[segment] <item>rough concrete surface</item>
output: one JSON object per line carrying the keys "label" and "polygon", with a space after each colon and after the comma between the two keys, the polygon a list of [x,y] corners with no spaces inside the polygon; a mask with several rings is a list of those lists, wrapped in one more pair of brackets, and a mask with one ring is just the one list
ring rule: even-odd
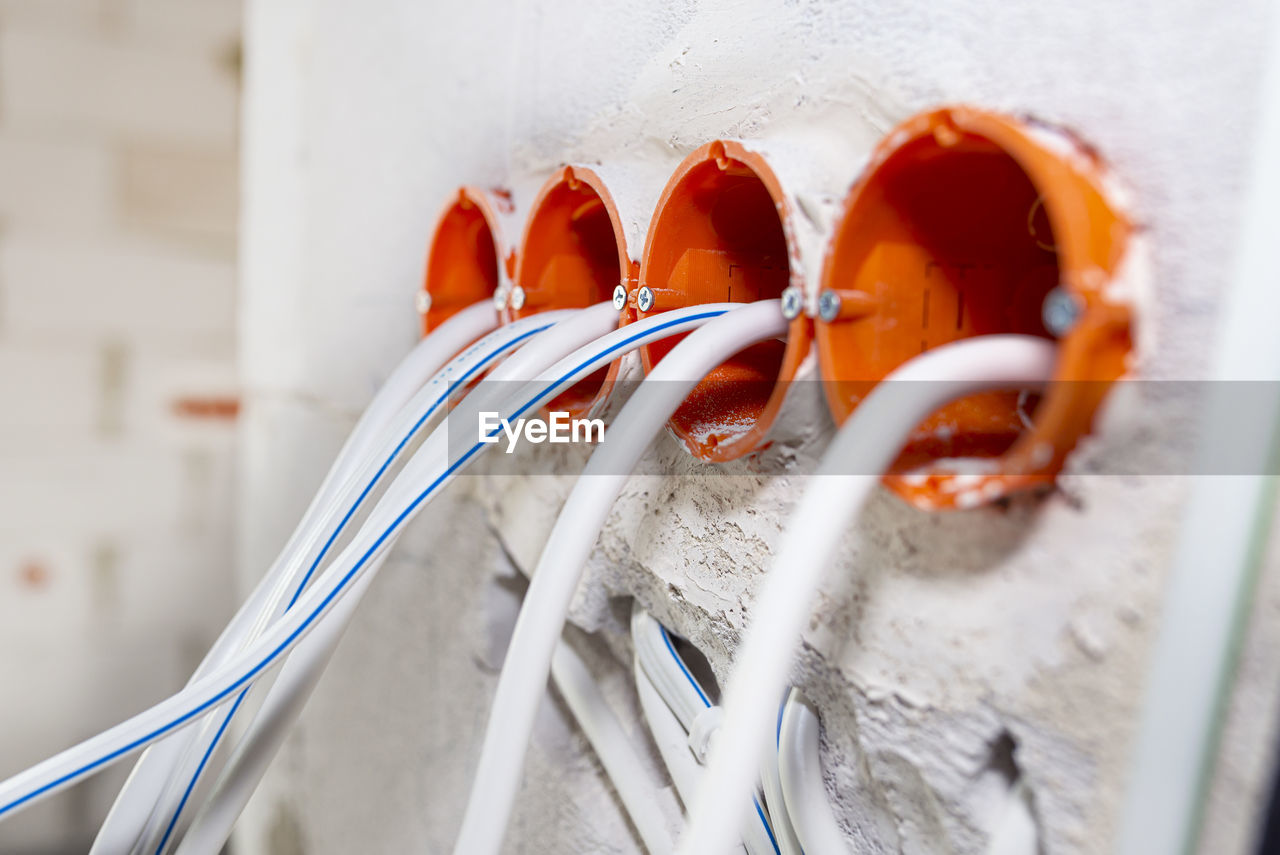
{"label": "rough concrete surface", "polygon": [[[902,117],[942,103],[971,102],[1062,124],[1098,148],[1125,189],[1150,254],[1150,284],[1137,305],[1141,334],[1134,374],[1152,380],[1202,380],[1228,275],[1263,55],[1260,1],[1227,11],[1207,2],[1060,5],[943,2],[920,5],[833,2],[463,4],[279,2],[250,2],[246,163],[243,360],[247,386],[241,568],[248,585],[282,542],[359,410],[416,336],[412,302],[432,221],[453,187],[465,183],[515,188],[516,209],[502,235],[509,245],[540,181],[561,162],[601,164],[637,257],[661,183],[684,154],[711,138],[741,138],[768,155],[804,214],[793,223],[793,278],[810,289],[840,200],[876,140]],[[1115,830],[1144,669],[1184,498],[1195,482],[1185,472],[1196,404],[1190,386],[1140,387],[1116,395],[1054,492],[973,511],[930,515],[881,492],[848,530],[839,561],[829,571],[793,677],[823,713],[826,777],[855,852],[980,853],[1017,777],[1028,785],[1044,853],[1103,853]],[[380,575],[312,704],[240,827],[242,852],[448,851],[459,821],[520,584],[512,568],[531,569],[573,479],[564,475],[482,474],[464,477],[417,521]],[[630,690],[625,615],[632,596],[703,651],[723,681],[765,571],[784,523],[832,427],[820,400],[790,400],[769,452],[789,474],[762,476],[758,459],[707,468],[664,435],[642,469],[626,486],[594,553],[573,608],[574,642],[584,646],[615,707],[646,747]],[[598,765],[556,698],[549,695],[529,759],[507,852],[639,852],[640,847]],[[1246,853],[1274,739],[1278,560],[1272,552],[1254,618],[1206,825],[1204,852]]]}

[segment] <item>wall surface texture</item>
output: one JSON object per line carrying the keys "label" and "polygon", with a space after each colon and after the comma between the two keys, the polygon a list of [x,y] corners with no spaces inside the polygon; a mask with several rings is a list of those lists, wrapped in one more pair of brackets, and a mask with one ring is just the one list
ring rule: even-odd
{"label": "wall surface texture", "polygon": [[[0,775],[5,777],[119,721],[180,687],[233,608],[232,523],[236,388],[236,277],[240,5],[230,0],[0,0],[0,391],[0,701]],[[0,825],[0,852],[12,853],[85,852],[128,768],[122,765]]]}
{"label": "wall surface texture", "polygon": [[[1135,372],[1159,380],[1202,379],[1234,248],[1233,235],[1248,167],[1267,8],[1253,1],[1226,12],[1211,2],[1042,4],[833,2],[458,3],[251,0],[248,7],[241,359],[245,386],[240,569],[246,590],[282,544],[358,412],[418,333],[412,297],[420,282],[427,237],[444,200],[460,183],[511,189],[517,208],[502,239],[512,243],[537,185],[562,162],[598,165],[618,202],[635,256],[665,177],[687,152],[714,137],[738,138],[769,154],[804,216],[797,277],[812,284],[839,202],[875,142],[900,119],[940,103],[968,102],[1059,123],[1097,147],[1122,183],[1150,254]],[[847,542],[829,576],[793,676],[824,714],[827,781],[858,852],[980,853],[1017,777],[1029,788],[1044,853],[1103,853],[1116,828],[1134,718],[1188,478],[1149,473],[1186,471],[1196,401],[1189,386],[1143,386],[1114,397],[1097,438],[1074,455],[1056,493],[981,510],[931,516],[882,494],[848,527]],[[242,823],[239,842],[247,852],[448,851],[457,828],[519,588],[517,568],[531,568],[571,479],[482,475],[464,477],[415,524],[382,571],[324,682]],[[629,681],[626,617],[632,596],[701,649],[723,680],[784,522],[832,425],[818,401],[793,401],[771,453],[788,457],[793,475],[763,478],[746,462],[709,473],[664,436],[650,454],[682,475],[634,477],[615,508],[574,606],[574,633],[639,744],[646,744]],[[506,849],[511,852],[639,852],[601,769],[558,700],[549,694]],[[1245,853],[1264,786],[1274,717],[1280,589],[1274,557],[1255,611],[1240,687],[1205,829],[1205,852]]]}

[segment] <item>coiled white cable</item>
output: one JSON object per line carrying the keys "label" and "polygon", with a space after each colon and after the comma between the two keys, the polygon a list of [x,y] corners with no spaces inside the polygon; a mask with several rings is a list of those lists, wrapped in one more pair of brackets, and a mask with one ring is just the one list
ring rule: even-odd
{"label": "coiled white cable", "polygon": [[[454,851],[456,855],[494,855],[501,845],[521,776],[525,752],[552,658],[579,575],[618,493],[653,438],[696,384],[729,356],[755,342],[783,334],[787,326],[776,300],[745,305],[688,336],[667,354],[633,394],[590,459],[561,512],[541,556],[516,623],[493,702],[478,767]],[[743,804],[748,803],[749,793],[739,795]]]}
{"label": "coiled white cable", "polygon": [[988,336],[945,345],[908,362],[879,384],[866,398],[837,435],[784,530],[772,571],[767,575],[755,601],[755,615],[736,658],[735,668],[724,695],[724,720],[691,812],[691,821],[677,851],[683,855],[718,855],[731,848],[770,729],[775,726],[776,701],[786,686],[790,664],[824,570],[848,520],[872,492],[882,474],[895,459],[909,432],[935,410],[956,398],[990,389],[1039,385],[1049,379],[1053,364],[1053,344],[1041,339],[1017,336]]}
{"label": "coiled white cable", "polygon": [[[176,695],[114,727],[0,783],[0,818],[5,817],[192,723],[202,715],[231,700],[234,694],[260,676],[311,631],[343,596],[361,591],[371,580],[370,567],[392,544],[405,523],[486,446],[479,440],[466,449],[442,458],[437,444],[418,450],[378,503],[363,528],[289,611],[244,651]],[[519,418],[632,347],[692,329],[710,319],[737,307],[721,305],[674,310],[627,326],[592,345],[547,372],[524,402],[503,412],[507,418]]]}
{"label": "coiled white cable", "polygon": [[[286,546],[211,648],[192,678],[196,679],[230,657],[259,618],[290,565],[291,557],[302,552],[317,521],[331,512],[342,487],[376,445],[394,416],[414,398],[425,381],[464,350],[476,355],[492,353],[494,360],[507,351],[507,342],[514,346],[527,338],[528,329],[504,331],[471,348],[467,347],[497,326],[498,316],[490,301],[486,300],[461,310],[415,346],[382,385],[351,432]],[[90,855],[113,855],[133,850],[143,841],[143,830],[162,798],[167,780],[191,745],[195,735],[188,733],[164,739],[141,756],[117,797],[93,844]],[[455,377],[464,374],[464,367],[458,367]]]}

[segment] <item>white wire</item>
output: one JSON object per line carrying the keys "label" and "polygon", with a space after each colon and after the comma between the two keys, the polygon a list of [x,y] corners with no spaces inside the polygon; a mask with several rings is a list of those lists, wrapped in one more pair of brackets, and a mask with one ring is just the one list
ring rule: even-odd
{"label": "white wire", "polygon": [[517,621],[497,687],[479,763],[455,848],[455,855],[491,855],[499,850],[519,785],[525,752],[552,658],[579,575],[615,498],[650,442],[695,385],[726,358],[754,342],[783,334],[787,325],[775,300],[746,305],[692,333],[668,353],[636,390],[592,456],[564,506],[543,551]]}
{"label": "white wire", "polygon": [[[701,768],[688,745],[688,735],[640,662],[637,654],[634,661],[634,676],[641,706],[651,733],[682,802],[686,803],[691,800],[701,774]],[[737,851],[746,852],[740,845]]]}
{"label": "white wire", "polygon": [[[1161,624],[1152,651],[1145,693],[1133,743],[1129,779],[1114,851],[1122,855],[1191,853],[1197,849],[1228,698],[1239,658],[1263,554],[1274,519],[1278,485],[1276,474],[1280,420],[1280,342],[1274,327],[1280,312],[1280,260],[1275,245],[1280,225],[1280,8],[1270,3],[1266,42],[1270,46],[1258,82],[1251,169],[1245,179],[1231,289],[1220,310],[1214,359],[1197,432],[1205,460],[1197,470],[1215,475],[1194,477],[1161,607]],[[1239,465],[1232,476],[1213,457],[1228,448]],[[1240,411],[1241,388],[1248,388],[1252,397],[1247,414]]]}
{"label": "white wire", "polygon": [[631,628],[637,659],[664,700],[676,715],[686,733],[691,732],[698,715],[711,705],[700,684],[687,674],[683,663],[674,649],[669,633],[657,620],[638,607],[633,614]]}
{"label": "white wire", "polygon": [[[327,666],[359,604],[359,598],[347,596],[319,629],[299,645],[282,669],[277,683],[272,686],[210,797],[184,837],[179,852],[218,852],[237,820]],[[617,313],[608,302],[569,315],[512,354],[468,395],[468,413],[488,405],[500,409],[499,398],[513,391],[514,386],[546,370],[558,360],[606,334],[616,325]]]}
{"label": "white wire", "polygon": [[848,847],[845,836],[832,812],[822,773],[820,753],[820,728],[817,714],[797,690],[792,689],[785,704],[778,741],[778,763],[785,804],[799,841],[807,855],[835,855],[848,852]]}
{"label": "white wire", "polygon": [[[384,494],[360,531],[291,610],[244,651],[169,699],[5,781],[0,782],[0,818],[13,814],[180,728],[221,705],[271,667],[315,627],[344,595],[359,594],[372,579],[369,568],[394,542],[404,525],[486,446],[478,440],[462,453],[443,458],[429,438]],[[628,325],[587,348],[545,373],[523,404],[503,411],[506,418],[522,417],[630,348],[695,328],[709,318],[739,308],[731,303],[678,309]]]}
{"label": "white wire", "polygon": [[787,684],[790,664],[825,568],[851,516],[863,504],[898,453],[908,433],[936,409],[955,398],[993,388],[1039,385],[1049,378],[1053,363],[1053,345],[1046,340],[1015,336],[989,336],[942,346],[910,361],[877,385],[838,433],[783,532],[772,572],[767,575],[755,600],[755,616],[747,631],[724,695],[724,719],[691,812],[691,821],[677,851],[683,855],[717,855],[730,848],[770,731],[776,719],[776,700]]}
{"label": "white wire", "polygon": [[[376,414],[393,413],[378,435],[365,427],[352,450],[333,468],[347,473],[322,505],[314,504],[298,527],[299,536],[282,552],[253,597],[253,621],[238,622],[233,635],[224,634],[227,643],[215,646],[201,667],[204,671],[230,658],[288,608],[349,521],[416,436],[470,378],[554,323],[567,323],[573,313],[557,313],[508,325],[467,346],[475,337],[474,324],[457,330],[451,317],[435,334],[450,332],[435,347],[437,363],[450,360],[424,384],[419,374],[417,392],[413,392],[413,379],[397,369],[389,393],[375,400],[375,419],[365,425],[387,420]],[[136,855],[146,855],[166,849],[182,812],[230,719],[244,698],[237,698],[225,715],[211,716],[182,736],[183,748],[168,760],[168,782],[153,806],[131,850]],[[425,367],[425,360],[416,357],[414,368]],[[270,674],[260,684],[270,683]]]}
{"label": "white wire", "polygon": [[[670,635],[662,625],[636,605],[633,609],[631,625],[636,664],[675,718],[684,735],[686,754],[692,748],[690,735],[695,729],[699,716],[713,708],[707,695],[674,648]],[[779,847],[760,802],[756,798],[753,815],[745,816],[741,831],[741,839],[749,855],[777,855]],[[693,792],[682,792],[682,797],[691,799]]]}
{"label": "white wire", "polygon": [[[387,378],[351,432],[300,522],[276,562],[223,631],[195,673],[195,678],[204,674],[215,664],[226,661],[261,613],[271,592],[288,565],[289,556],[301,551],[308,537],[308,525],[318,518],[338,497],[339,489],[378,440],[394,415],[406,405],[423,385],[423,380],[439,371],[449,360],[497,325],[497,313],[488,299],[461,310],[429,336],[420,341]],[[149,749],[138,761],[116,799],[93,844],[90,855],[113,855],[133,849],[141,840],[142,832],[163,794],[168,777],[191,743],[191,733],[172,736]]]}
{"label": "white wire", "polygon": [[563,638],[556,646],[551,667],[553,681],[586,735],[651,855],[667,855],[674,851],[674,842],[669,832],[666,819],[655,797],[658,787],[641,762],[621,725],[605,700],[587,666],[569,644]]}
{"label": "white wire", "polygon": [[766,749],[762,752],[761,779],[764,796],[776,844],[781,855],[804,855],[784,791],[781,778],[781,722],[784,706],[780,703],[778,713],[778,727],[770,737]]}

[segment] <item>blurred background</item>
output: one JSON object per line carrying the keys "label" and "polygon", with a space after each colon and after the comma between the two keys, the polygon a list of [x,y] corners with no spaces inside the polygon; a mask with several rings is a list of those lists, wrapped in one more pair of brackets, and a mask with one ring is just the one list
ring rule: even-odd
{"label": "blurred background", "polygon": [[[111,724],[180,687],[230,613],[232,602],[231,490],[236,415],[235,346],[241,7],[237,0],[0,0],[0,390],[0,644],[19,655],[0,655],[0,769],[19,769]],[[79,786],[71,798],[52,799],[0,825],[0,853],[84,852],[129,763]]]}

